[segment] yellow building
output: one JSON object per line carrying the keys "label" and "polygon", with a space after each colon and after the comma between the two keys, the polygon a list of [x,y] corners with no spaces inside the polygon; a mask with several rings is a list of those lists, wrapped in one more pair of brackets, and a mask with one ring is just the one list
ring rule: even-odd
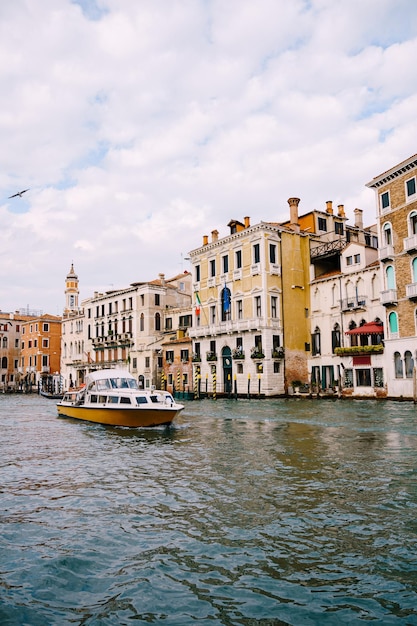
{"label": "yellow building", "polygon": [[242,221],[231,220],[228,225],[231,233],[221,239],[217,230],[212,231],[211,238],[204,236],[202,246],[189,253],[193,267],[194,323],[188,334],[193,340],[194,378],[200,377],[202,389],[213,395],[219,394],[260,395],[271,396],[284,394],[294,380],[307,381],[307,354],[310,336],[308,315],[309,299],[309,236],[301,232],[298,223],[298,199],[290,199],[291,219],[288,226],[264,222],[251,226],[249,216]]}

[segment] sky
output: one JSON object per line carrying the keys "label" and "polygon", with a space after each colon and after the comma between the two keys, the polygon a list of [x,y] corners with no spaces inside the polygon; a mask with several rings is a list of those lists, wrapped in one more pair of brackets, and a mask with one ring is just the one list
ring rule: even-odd
{"label": "sky", "polygon": [[[160,272],[169,278],[191,268],[187,255],[215,230],[225,237],[229,220],[284,221],[289,217],[288,197],[300,197],[299,214],[326,207],[326,201],[344,205],[349,223],[354,224],[354,208],[363,208],[365,226],[376,222],[375,196],[365,185],[373,178],[417,152],[417,0],[84,0],[15,0],[0,3],[0,311],[33,311],[60,315],[65,305],[65,278],[72,264],[79,278],[80,298],[156,278]],[[22,197],[8,197],[27,188]]]}

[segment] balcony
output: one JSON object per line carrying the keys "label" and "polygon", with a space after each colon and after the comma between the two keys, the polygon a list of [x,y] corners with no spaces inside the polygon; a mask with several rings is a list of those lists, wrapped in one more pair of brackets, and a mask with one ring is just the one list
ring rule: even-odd
{"label": "balcony", "polygon": [[417,249],[417,234],[415,234],[409,237],[408,237],[403,240],[404,246],[404,250],[409,253],[414,253]]}
{"label": "balcony", "polygon": [[280,276],[281,274],[281,266],[277,264],[271,264],[270,269],[270,274],[273,275]]}
{"label": "balcony", "polygon": [[253,347],[251,350],[251,358],[256,360],[257,359],[264,359],[265,357],[265,355],[262,349],[262,348],[257,347]]}
{"label": "balcony", "polygon": [[210,362],[217,361],[217,354],[214,352],[208,351],[206,354],[206,360]]}
{"label": "balcony", "polygon": [[201,361],[201,355],[198,353],[192,353],[192,362],[196,363],[200,363]]}
{"label": "balcony", "polygon": [[413,300],[417,300],[417,283],[406,284],[406,295],[408,299]]}
{"label": "balcony", "polygon": [[216,283],[216,281],[215,277],[209,277],[207,281],[207,286],[208,288],[215,287]]}
{"label": "balcony", "polygon": [[318,260],[340,254],[346,245],[347,244],[346,239],[339,239],[334,241],[324,243],[312,248],[310,252],[310,258],[312,263]]}
{"label": "balcony", "polygon": [[283,359],[285,355],[285,351],[283,347],[279,347],[272,349],[271,355],[273,359]]}
{"label": "balcony", "polygon": [[242,278],[242,269],[235,269],[233,272],[233,280],[241,280]]}
{"label": "balcony", "polygon": [[261,267],[260,263],[255,263],[251,265],[251,274],[252,276],[261,274]]}
{"label": "balcony", "polygon": [[341,307],[342,311],[350,311],[364,309],[366,308],[366,303],[367,299],[366,296],[356,296],[341,300]]}
{"label": "balcony", "polygon": [[379,249],[379,260],[380,262],[392,260],[394,257],[394,249],[393,245],[387,245]]}
{"label": "balcony", "polygon": [[245,358],[245,354],[242,348],[240,347],[232,350],[232,358],[236,360],[244,360]]}
{"label": "balcony", "polygon": [[373,354],[380,354],[384,352],[384,348],[383,344],[376,344],[374,345],[356,346],[340,347],[336,347],[334,351],[336,355],[341,356],[361,356]]}
{"label": "balcony", "polygon": [[398,303],[397,290],[395,289],[389,289],[381,292],[380,301],[382,305],[386,306],[393,305]]}

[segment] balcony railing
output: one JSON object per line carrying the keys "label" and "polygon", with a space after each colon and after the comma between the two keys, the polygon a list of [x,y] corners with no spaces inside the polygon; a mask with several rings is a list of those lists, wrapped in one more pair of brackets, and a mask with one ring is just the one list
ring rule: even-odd
{"label": "balcony railing", "polygon": [[397,290],[395,289],[387,289],[389,290],[382,291],[381,294],[380,300],[382,305],[386,306],[389,305],[393,304],[397,304],[398,300],[397,294]]}
{"label": "balcony railing", "polygon": [[214,352],[208,351],[206,354],[206,360],[209,361],[217,361],[217,354]]}
{"label": "balcony railing", "polygon": [[417,283],[406,284],[406,294],[409,299],[413,300],[417,299]]}
{"label": "balcony railing", "polygon": [[253,347],[251,351],[251,358],[254,359],[264,359],[265,357],[265,355],[262,349],[258,347]]}
{"label": "balcony railing", "polygon": [[379,253],[379,259],[381,262],[391,260],[394,258],[394,247],[391,245],[387,245],[385,246],[380,248]]}
{"label": "balcony railing", "polygon": [[350,311],[360,309],[365,309],[367,300],[366,296],[356,296],[354,297],[346,298],[341,301],[341,305],[342,311]]}
{"label": "balcony railing", "polygon": [[245,355],[244,351],[240,348],[236,348],[232,350],[232,358],[236,360],[243,360],[245,359]]}
{"label": "balcony railing", "polygon": [[409,253],[414,253],[417,249],[417,234],[411,235],[413,236],[408,237],[403,240],[404,246],[404,250]]}
{"label": "balcony railing", "polygon": [[285,351],[283,347],[280,347],[272,349],[271,354],[272,358],[276,359],[280,359],[284,358],[285,354]]}

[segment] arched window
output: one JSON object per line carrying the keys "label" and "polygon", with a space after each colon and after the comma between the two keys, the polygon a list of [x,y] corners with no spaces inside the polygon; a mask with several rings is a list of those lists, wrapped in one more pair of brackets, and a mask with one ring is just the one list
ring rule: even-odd
{"label": "arched window", "polygon": [[231,320],[231,294],[230,290],[225,286],[221,293],[221,317],[222,321]]}
{"label": "arched window", "polygon": [[391,289],[395,289],[395,275],[393,266],[390,265],[386,267],[385,275],[386,273],[386,287],[388,290]]}
{"label": "arched window", "polygon": [[140,331],[144,331],[144,315],[145,314],[141,313],[140,318]]}
{"label": "arched window", "polygon": [[[358,344],[358,335],[356,334],[351,334],[350,337],[350,345],[353,346],[357,346]],[[351,321],[349,325],[349,330],[352,330],[356,328],[357,326],[355,322],[353,321]]]}
{"label": "arched window", "polygon": [[411,351],[407,350],[404,355],[405,373],[406,378],[413,378],[414,362]]}
{"label": "arched window", "polygon": [[394,311],[389,314],[388,320],[389,324],[389,331],[391,335],[399,333],[398,332],[398,320],[397,315]]}
{"label": "arched window", "polygon": [[156,331],[160,331],[161,327],[161,320],[160,313],[158,312],[156,312],[155,317],[155,329]]}
{"label": "arched window", "polygon": [[334,354],[336,348],[341,346],[341,334],[340,327],[338,323],[336,323],[332,331],[332,351]]}
{"label": "arched window", "polygon": [[410,236],[417,234],[417,211],[412,211],[409,215],[408,221],[409,231]]}
{"label": "arched window", "polygon": [[396,378],[403,378],[403,364],[400,353],[395,351],[394,356],[395,377]]}
{"label": "arched window", "polygon": [[312,335],[312,356],[321,354],[321,338],[320,331],[319,327],[316,327],[313,334]]}
{"label": "arched window", "polygon": [[8,344],[8,340],[6,336],[4,336],[2,340],[2,346],[3,348],[7,348]]}
{"label": "arched window", "polygon": [[417,257],[413,259],[412,264],[412,281],[413,283],[417,283]]}
{"label": "arched window", "polygon": [[385,246],[392,245],[392,233],[391,224],[387,222],[383,226],[382,232],[383,236],[383,242]]}
{"label": "arched window", "polygon": [[3,356],[1,360],[1,368],[7,370],[8,366],[8,361],[6,356]]}

